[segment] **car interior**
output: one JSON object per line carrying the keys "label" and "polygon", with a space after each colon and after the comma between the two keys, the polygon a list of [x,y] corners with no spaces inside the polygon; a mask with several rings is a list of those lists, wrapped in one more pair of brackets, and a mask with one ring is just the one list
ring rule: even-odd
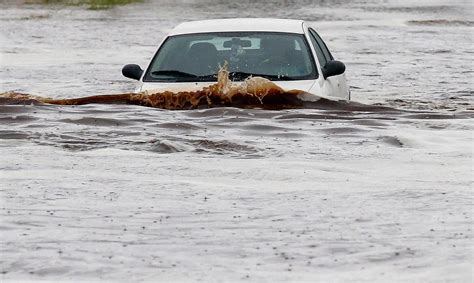
{"label": "car interior", "polygon": [[[300,37],[293,36],[289,36],[269,34],[269,35],[262,34],[254,37],[245,37],[213,36],[190,38],[192,40],[183,40],[173,48],[175,51],[163,50],[166,56],[154,64],[153,70],[176,70],[197,76],[209,76],[217,73],[220,66],[224,66],[224,62],[228,62],[228,69],[231,74],[237,72],[248,74],[261,75],[293,77],[298,77],[307,75],[312,73],[314,68],[306,46]],[[180,49],[182,52],[175,52]]]}

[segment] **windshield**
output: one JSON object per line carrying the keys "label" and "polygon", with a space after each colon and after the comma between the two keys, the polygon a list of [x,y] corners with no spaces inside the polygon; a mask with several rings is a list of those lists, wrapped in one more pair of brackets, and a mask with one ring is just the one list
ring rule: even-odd
{"label": "windshield", "polygon": [[302,34],[258,32],[231,32],[229,33],[206,33],[172,36],[167,39],[156,54],[144,77],[144,81],[173,82],[216,81],[219,68],[227,62],[231,80],[241,81],[251,75],[263,77],[274,81],[315,79],[317,74],[307,42]]}

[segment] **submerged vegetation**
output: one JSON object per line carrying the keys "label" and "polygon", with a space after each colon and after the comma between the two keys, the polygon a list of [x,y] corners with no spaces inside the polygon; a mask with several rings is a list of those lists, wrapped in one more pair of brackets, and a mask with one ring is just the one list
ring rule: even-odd
{"label": "submerged vegetation", "polygon": [[50,4],[73,5],[87,5],[89,9],[95,10],[106,9],[111,8],[118,5],[124,5],[137,2],[141,2],[144,0],[26,0],[25,3],[30,4]]}

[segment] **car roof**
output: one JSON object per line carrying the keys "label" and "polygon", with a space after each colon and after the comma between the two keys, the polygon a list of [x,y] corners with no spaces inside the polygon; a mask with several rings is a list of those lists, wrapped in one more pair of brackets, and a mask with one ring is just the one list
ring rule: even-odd
{"label": "car roof", "polygon": [[252,31],[272,32],[295,33],[304,34],[303,25],[304,21],[300,20],[288,19],[258,18],[234,18],[230,19],[218,19],[195,21],[181,23],[172,30],[168,35],[173,35],[197,33],[214,32]]}

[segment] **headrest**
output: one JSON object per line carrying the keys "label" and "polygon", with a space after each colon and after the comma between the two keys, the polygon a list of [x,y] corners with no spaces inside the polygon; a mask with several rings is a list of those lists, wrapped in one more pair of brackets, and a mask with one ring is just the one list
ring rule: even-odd
{"label": "headrest", "polygon": [[194,43],[190,48],[188,52],[189,53],[198,54],[208,54],[209,52],[216,53],[217,51],[216,47],[213,44],[205,42],[197,42],[199,43]]}
{"label": "headrest", "polygon": [[271,49],[290,50],[294,50],[295,48],[295,44],[294,40],[290,40],[282,38],[266,38],[262,39],[260,45],[262,49]]}

